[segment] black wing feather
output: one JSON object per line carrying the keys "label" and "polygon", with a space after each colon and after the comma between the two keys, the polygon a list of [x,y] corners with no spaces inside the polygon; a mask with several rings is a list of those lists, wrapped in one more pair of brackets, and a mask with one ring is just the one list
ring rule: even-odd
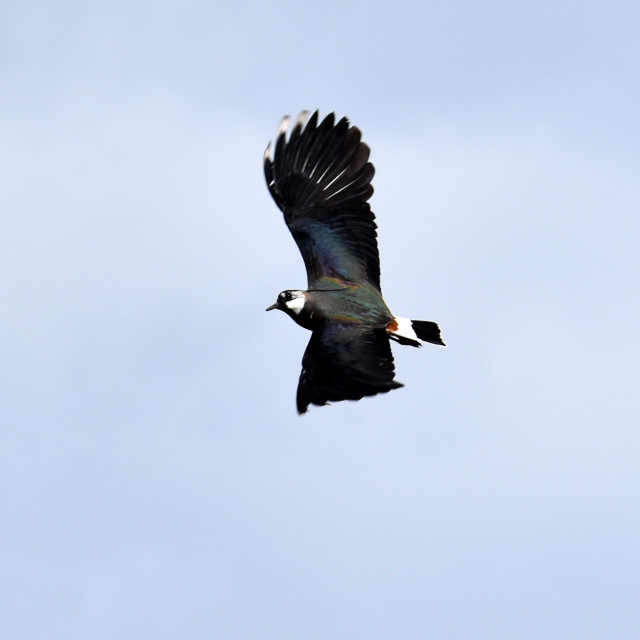
{"label": "black wing feather", "polygon": [[370,149],[362,140],[360,130],[351,126],[345,117],[336,122],[333,112],[319,123],[317,110],[304,125],[302,113],[287,139],[288,119],[283,120],[272,157],[268,146],[264,159],[265,178],[273,198],[283,212],[285,220],[302,254],[307,271],[310,289],[323,278],[334,278],[355,283],[365,281],[380,290],[380,270],[375,218],[367,202],[373,193],[371,182],[374,175],[374,166],[368,161]]}
{"label": "black wing feather", "polygon": [[297,391],[297,410],[301,414],[306,412],[310,404],[322,406],[332,401],[355,400],[389,391],[404,386],[393,379],[395,375],[394,363],[388,337],[385,331],[354,325],[331,322],[326,322],[322,328],[314,331],[302,360],[302,368]]}

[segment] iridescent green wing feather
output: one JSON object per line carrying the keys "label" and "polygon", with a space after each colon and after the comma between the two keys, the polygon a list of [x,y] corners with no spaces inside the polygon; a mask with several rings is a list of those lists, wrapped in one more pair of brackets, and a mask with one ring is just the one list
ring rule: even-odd
{"label": "iridescent green wing feather", "polygon": [[265,153],[264,160],[265,177],[272,196],[284,214],[285,221],[297,244],[304,260],[310,289],[325,278],[335,278],[348,282],[367,282],[380,291],[380,270],[375,220],[368,201],[374,191],[371,183],[374,173],[373,165],[369,162],[369,147],[361,141],[361,133],[344,118],[336,122],[332,113],[319,123],[317,110],[305,123],[308,113],[300,114],[287,140],[289,119],[285,118],[281,124],[272,159],[270,144]]}

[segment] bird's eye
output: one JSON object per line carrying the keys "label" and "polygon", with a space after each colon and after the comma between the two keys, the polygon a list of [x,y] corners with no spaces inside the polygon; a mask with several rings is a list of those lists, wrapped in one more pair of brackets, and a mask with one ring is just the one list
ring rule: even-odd
{"label": "bird's eye", "polygon": [[284,291],[284,299],[285,301],[289,301],[292,299],[292,295],[290,291],[286,291],[285,293]]}

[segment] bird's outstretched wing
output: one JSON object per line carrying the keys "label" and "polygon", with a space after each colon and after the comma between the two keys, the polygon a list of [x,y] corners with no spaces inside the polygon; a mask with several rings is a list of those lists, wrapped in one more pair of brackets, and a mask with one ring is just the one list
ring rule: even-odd
{"label": "bird's outstretched wing", "polygon": [[306,266],[309,288],[327,288],[322,282],[322,278],[336,278],[343,281],[359,283],[366,281],[380,291],[380,270],[375,221],[368,202],[374,190],[371,184],[375,167],[368,161],[370,149],[361,140],[361,131],[350,125],[346,117],[336,122],[333,112],[319,123],[317,110],[309,117],[308,112],[302,112],[296,121],[288,139],[289,117],[284,118],[281,123],[272,158],[270,144],[264,154],[264,171],[268,187],[275,201],[283,212],[285,221],[299,248]]}
{"label": "bird's outstretched wing", "polygon": [[321,329],[316,329],[313,333],[302,360],[302,368],[297,391],[297,410],[301,414],[306,412],[310,404],[322,406],[331,401],[356,400],[392,390],[404,386],[393,379],[395,375],[394,363],[388,336],[384,330],[367,328],[361,325],[345,324],[330,321],[326,321]]}

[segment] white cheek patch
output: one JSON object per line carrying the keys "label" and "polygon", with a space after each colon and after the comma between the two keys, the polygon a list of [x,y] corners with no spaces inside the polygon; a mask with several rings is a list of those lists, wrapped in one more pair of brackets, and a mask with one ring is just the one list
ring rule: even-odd
{"label": "white cheek patch", "polygon": [[286,307],[298,316],[301,313],[304,307],[305,303],[304,295],[300,295],[289,300],[285,302]]}

